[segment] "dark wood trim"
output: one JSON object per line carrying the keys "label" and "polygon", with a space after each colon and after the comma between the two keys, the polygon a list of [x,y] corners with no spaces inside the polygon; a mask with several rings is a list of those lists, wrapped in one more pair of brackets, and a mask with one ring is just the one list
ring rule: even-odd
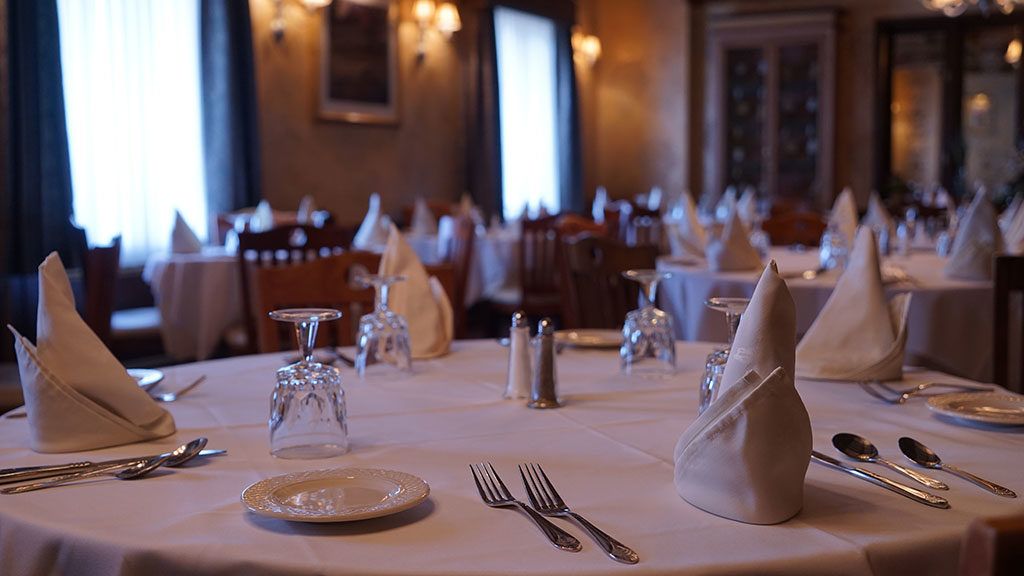
{"label": "dark wood trim", "polygon": [[892,144],[891,140],[892,124],[891,104],[892,98],[892,88],[891,77],[893,50],[892,35],[878,30],[876,34],[876,62],[875,135],[875,168],[873,176],[874,189],[880,191],[886,189],[888,177],[891,172],[891,164]]}

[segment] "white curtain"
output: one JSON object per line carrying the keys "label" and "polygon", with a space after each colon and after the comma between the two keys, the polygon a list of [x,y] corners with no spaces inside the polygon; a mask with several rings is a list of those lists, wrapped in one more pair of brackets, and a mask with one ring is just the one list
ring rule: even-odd
{"label": "white curtain", "polygon": [[175,208],[180,211],[202,240],[206,238],[208,217],[203,165],[199,15],[199,0],[58,0],[63,81],[71,165],[74,215],[78,225],[85,228],[92,244],[106,243],[116,235],[122,235],[122,266],[142,264],[150,254],[168,249]]}
{"label": "white curtain", "polygon": [[557,98],[556,29],[554,20],[504,7],[494,9],[495,32],[497,53],[503,212],[506,219],[519,217],[525,208],[535,211],[542,205],[551,213],[558,213],[560,207],[556,112]]}

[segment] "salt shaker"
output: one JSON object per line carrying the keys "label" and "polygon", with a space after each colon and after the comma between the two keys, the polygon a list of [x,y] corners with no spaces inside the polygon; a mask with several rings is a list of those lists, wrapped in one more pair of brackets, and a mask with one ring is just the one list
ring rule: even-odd
{"label": "salt shaker", "polygon": [[509,358],[506,388],[503,397],[507,399],[524,399],[530,396],[531,375],[530,342],[529,327],[526,315],[523,311],[516,311],[512,317],[509,335]]}
{"label": "salt shaker", "polygon": [[539,409],[559,408],[561,405],[557,397],[556,389],[554,335],[554,329],[552,321],[547,317],[540,321],[538,328],[537,341],[536,362],[534,366],[530,400],[527,407]]}

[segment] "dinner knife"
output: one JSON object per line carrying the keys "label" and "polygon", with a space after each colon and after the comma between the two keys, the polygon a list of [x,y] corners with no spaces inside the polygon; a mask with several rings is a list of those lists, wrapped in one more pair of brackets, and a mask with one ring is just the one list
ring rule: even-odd
{"label": "dinner knife", "polygon": [[847,473],[897,493],[911,499],[935,508],[950,508],[949,502],[941,497],[889,479],[858,467],[850,466],[820,452],[812,451],[811,458],[819,463]]}
{"label": "dinner knife", "polygon": [[[79,471],[85,471],[96,467],[124,465],[128,466],[134,463],[150,459],[158,455],[145,456],[110,460],[95,462],[85,461],[56,465],[9,468],[0,470],[0,484],[5,484],[51,477]],[[213,449],[204,449],[196,456],[203,457],[225,454],[227,450]]]}

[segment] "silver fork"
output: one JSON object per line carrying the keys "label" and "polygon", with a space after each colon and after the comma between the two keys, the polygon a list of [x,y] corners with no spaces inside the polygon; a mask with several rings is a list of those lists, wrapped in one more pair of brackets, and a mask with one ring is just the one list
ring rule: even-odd
{"label": "silver fork", "polygon": [[578,514],[572,511],[564,502],[542,469],[539,465],[530,463],[518,466],[530,502],[537,511],[546,516],[558,516],[571,518],[587,531],[612,559],[629,564],[636,564],[639,559],[637,553],[602,531]]}
{"label": "silver fork", "polygon": [[[860,382],[858,383],[867,393],[888,403],[893,404],[903,404],[911,397],[929,388],[938,387],[957,389],[966,392],[984,392],[991,391],[990,387],[948,383],[936,383],[932,382],[920,384],[904,390],[896,390],[884,383],[876,381],[870,382]],[[872,385],[875,385],[896,396],[888,397],[874,389]]]}
{"label": "silver fork", "polygon": [[198,386],[206,380],[206,375],[202,375],[187,386],[177,391],[158,394],[153,394],[152,397],[155,401],[167,403],[176,401],[179,398]]}
{"label": "silver fork", "polygon": [[515,499],[499,477],[490,463],[481,463],[470,466],[475,482],[481,497],[485,504],[491,507],[517,507],[526,514],[557,548],[574,552],[580,551],[582,547],[579,540],[553,524],[524,503]]}

